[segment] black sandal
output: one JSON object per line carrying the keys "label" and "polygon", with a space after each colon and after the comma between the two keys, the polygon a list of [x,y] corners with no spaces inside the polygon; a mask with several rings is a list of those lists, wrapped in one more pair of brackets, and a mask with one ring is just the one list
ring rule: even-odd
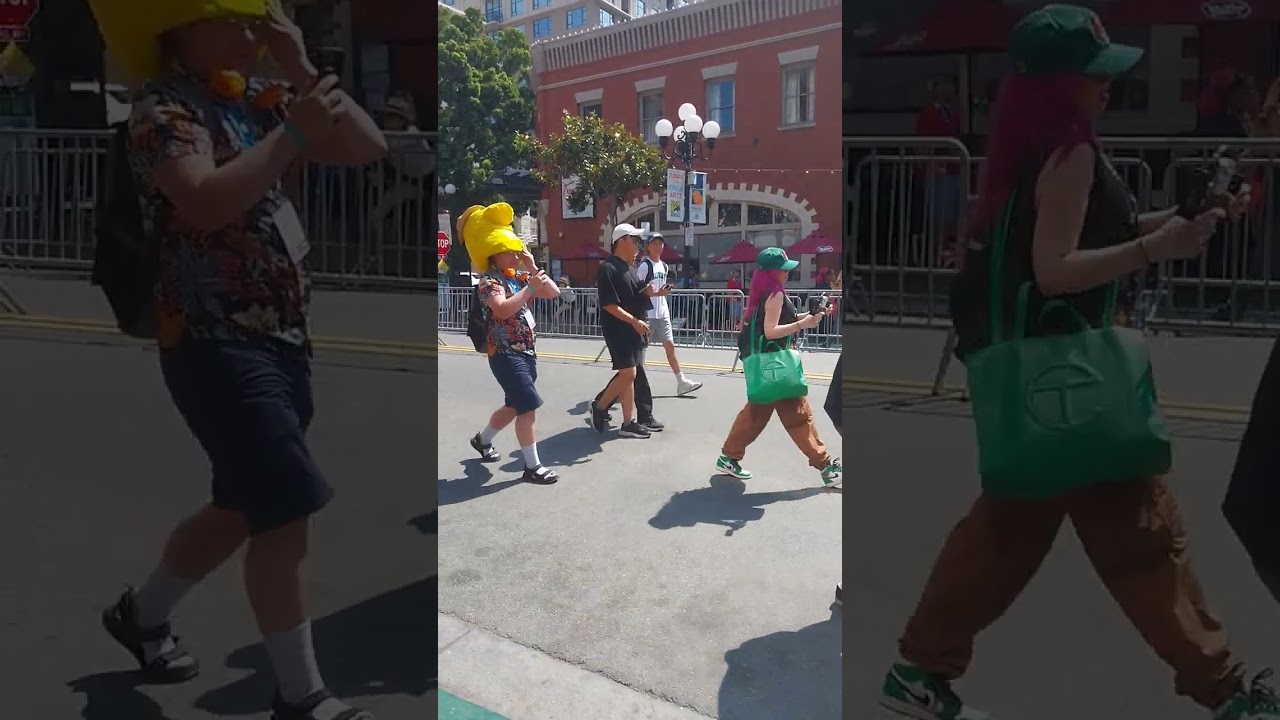
{"label": "black sandal", "polygon": [[[139,664],[141,677],[148,682],[166,684],[184,682],[199,675],[199,663],[179,643],[180,638],[172,634],[169,622],[153,628],[142,628],[136,621],[133,590],[128,588],[115,605],[102,612],[102,625],[112,637],[131,654]],[[172,640],[175,647],[147,661],[145,644],[167,640]]]}
{"label": "black sandal", "polygon": [[[338,700],[328,689],[322,689],[303,699],[300,703],[294,704],[285,703],[278,695],[274,703],[272,720],[316,720],[315,712],[320,705],[330,700]],[[375,720],[374,716],[369,712],[349,706],[330,719],[332,720]]]}
{"label": "black sandal", "polygon": [[559,478],[555,472],[541,465],[535,468],[530,468],[526,467],[521,479],[525,482],[542,485],[546,485],[555,484]]}
{"label": "black sandal", "polygon": [[494,462],[501,459],[500,455],[494,448],[492,444],[486,444],[482,442],[480,434],[478,432],[470,441],[471,446],[480,454],[482,462]]}

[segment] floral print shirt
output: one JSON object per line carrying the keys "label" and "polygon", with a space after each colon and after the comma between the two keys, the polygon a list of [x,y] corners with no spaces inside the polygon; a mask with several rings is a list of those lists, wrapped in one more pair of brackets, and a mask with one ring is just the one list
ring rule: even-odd
{"label": "floral print shirt", "polygon": [[476,290],[479,300],[483,304],[486,323],[488,330],[488,355],[493,356],[500,353],[518,353],[534,356],[535,333],[530,324],[532,309],[529,305],[508,319],[497,319],[486,303],[490,297],[508,297],[520,291],[526,284],[522,281],[501,276],[496,270],[482,276]]}
{"label": "floral print shirt", "polygon": [[129,160],[139,183],[145,230],[160,243],[161,272],[158,287],[158,338],[161,348],[170,348],[187,339],[237,340],[265,336],[295,345],[307,344],[310,280],[305,261],[295,266],[275,216],[289,203],[279,183],[235,222],[215,231],[204,231],[185,223],[151,179],[152,171],[162,161],[198,154],[211,154],[219,167],[246,151],[280,123],[274,111],[253,105],[266,84],[252,79],[243,102],[219,101],[207,87],[187,75],[174,75],[147,85],[135,102],[129,122]]}

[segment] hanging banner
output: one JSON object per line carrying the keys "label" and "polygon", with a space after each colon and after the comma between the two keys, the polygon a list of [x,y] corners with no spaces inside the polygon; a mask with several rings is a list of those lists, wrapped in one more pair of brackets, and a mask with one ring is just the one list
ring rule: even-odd
{"label": "hanging banner", "polygon": [[707,205],[706,190],[707,173],[695,172],[692,176],[689,191],[689,222],[694,224],[703,225],[707,224]]}
{"label": "hanging banner", "polygon": [[686,223],[685,171],[678,169],[669,169],[667,173],[666,200],[666,221],[676,223]]}

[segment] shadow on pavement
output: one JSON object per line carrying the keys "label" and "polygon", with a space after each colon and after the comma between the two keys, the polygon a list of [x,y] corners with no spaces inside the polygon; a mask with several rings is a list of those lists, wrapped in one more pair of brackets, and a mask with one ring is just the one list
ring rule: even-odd
{"label": "shadow on pavement", "polygon": [[486,485],[493,475],[488,466],[477,457],[459,462],[464,468],[464,477],[452,480],[440,479],[438,485],[438,506],[457,504],[489,495],[520,483],[519,478]]}
{"label": "shadow on pavement", "polygon": [[725,655],[728,668],[719,690],[718,720],[772,720],[776,718],[842,718],[841,653],[842,621],[837,609],[829,619],[796,631],[784,631],[749,640]]}
{"label": "shadow on pavement", "polygon": [[139,689],[140,681],[137,673],[133,671],[116,671],[86,676],[68,683],[72,691],[85,696],[85,704],[81,711],[81,717],[85,720],[118,720],[123,717],[132,720],[177,720],[164,712],[159,704]]}
{"label": "shadow on pavement", "polygon": [[[437,588],[437,580],[433,577],[376,597],[314,621],[313,630],[322,672],[331,690],[358,705],[361,697],[397,695],[423,696],[435,687],[436,656],[424,640],[432,629]],[[255,671],[250,676],[203,694],[196,700],[196,707],[216,715],[248,715],[261,712],[269,705],[273,695],[274,683],[261,643],[234,650],[226,660],[229,667]]]}
{"label": "shadow on pavement", "polygon": [[[588,426],[570,429],[537,441],[538,454],[543,463],[550,467],[570,467],[591,462],[590,457],[602,451],[601,438],[605,436]],[[499,468],[502,472],[522,473],[525,466],[522,454],[518,449],[510,454],[511,461]]]}
{"label": "shadow on pavement", "polygon": [[787,491],[759,493],[745,493],[746,485],[737,479],[721,475],[714,475],[710,480],[710,487],[699,488],[675,493],[648,523],[653,527],[662,530],[680,527],[692,527],[699,523],[726,526],[726,535],[732,535],[750,522],[761,519],[765,513],[763,506],[777,502],[800,500],[824,493],[824,488],[809,488]]}
{"label": "shadow on pavement", "polygon": [[409,522],[423,534],[432,535],[438,534],[438,510],[432,512],[413,519]]}

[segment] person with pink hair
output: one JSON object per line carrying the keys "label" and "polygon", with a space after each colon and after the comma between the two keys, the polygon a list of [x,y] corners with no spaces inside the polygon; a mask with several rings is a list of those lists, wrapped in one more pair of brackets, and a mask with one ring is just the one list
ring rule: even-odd
{"label": "person with pink hair", "polygon": [[[1051,5],[1030,14],[1012,31],[1009,48],[1017,70],[1005,81],[994,109],[992,130],[967,257],[951,298],[961,360],[995,343],[993,324],[1013,336],[1016,294],[1029,290],[1027,335],[1058,335],[1077,331],[1076,319],[1040,314],[1048,302],[1065,303],[1092,327],[1106,326],[1111,286],[1155,262],[1196,257],[1227,212],[1218,207],[1186,220],[1169,211],[1140,215],[1133,195],[1102,152],[1093,127],[1107,107],[1110,79],[1133,68],[1143,51],[1111,43],[1095,12],[1077,6]],[[1184,523],[1164,477],[1139,477],[1120,482],[1095,481],[1050,498],[1028,499],[985,489],[947,538],[899,643],[900,658],[883,678],[881,705],[916,720],[986,720],[990,716],[964,702],[951,685],[969,667],[976,637],[1006,612],[1035,575],[1054,544],[1064,521],[1069,517],[1097,574],[1146,642],[1175,672],[1175,690],[1210,710],[1213,720],[1280,720],[1280,701],[1266,681],[1268,670],[1247,681],[1244,665],[1231,651],[1224,628],[1206,607],[1203,590],[1191,566]],[[1004,247],[999,270],[991,268],[997,227]],[[993,319],[993,288],[1004,296],[1007,311]]]}
{"label": "person with pink hair", "polygon": [[[817,433],[812,409],[805,396],[768,403],[747,402],[734,421],[715,466],[717,472],[743,480],[751,479],[754,475],[740,465],[749,445],[757,439],[775,412],[794,442],[807,458],[811,467],[819,471],[823,487],[840,486],[842,475],[841,461],[828,453]],[[815,328],[833,306],[816,312],[799,314],[785,292],[786,276],[799,265],[798,261],[788,258],[783,248],[771,247],[761,251],[757,258],[757,269],[752,276],[739,338],[740,357],[744,360],[771,341],[778,341],[807,329]]]}

